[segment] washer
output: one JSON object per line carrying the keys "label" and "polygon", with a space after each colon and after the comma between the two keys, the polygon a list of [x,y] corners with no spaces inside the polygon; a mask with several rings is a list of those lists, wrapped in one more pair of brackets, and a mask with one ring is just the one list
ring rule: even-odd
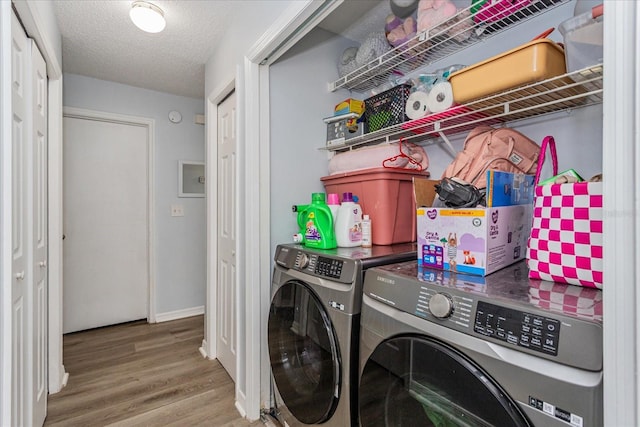
{"label": "washer", "polygon": [[357,426],[357,374],[359,332],[363,277],[366,270],[373,267],[417,258],[415,243],[375,247],[369,248],[339,248],[331,250],[319,250],[293,244],[279,245],[276,250],[271,292],[272,298],[268,321],[268,345],[274,394],[274,414],[284,426],[300,426],[322,424],[326,426]]}
{"label": "washer", "polygon": [[361,322],[359,415],[362,426],[534,426],[538,427],[599,426],[603,425],[602,352],[602,292],[598,290],[529,279],[525,261],[484,277],[472,276],[422,268],[414,261],[370,269],[365,278]]}

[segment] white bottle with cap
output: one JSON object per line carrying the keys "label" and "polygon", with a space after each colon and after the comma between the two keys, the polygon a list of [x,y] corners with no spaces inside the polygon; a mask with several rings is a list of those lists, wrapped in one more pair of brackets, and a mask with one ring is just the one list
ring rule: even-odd
{"label": "white bottle with cap", "polygon": [[343,199],[338,211],[335,227],[335,234],[338,247],[354,247],[361,246],[362,242],[362,210],[359,204],[354,202],[352,193],[346,191],[343,195]]}
{"label": "white bottle with cap", "polygon": [[362,222],[362,242],[361,246],[367,248],[372,246],[372,232],[371,225],[372,227],[371,220],[368,214],[364,214]]}

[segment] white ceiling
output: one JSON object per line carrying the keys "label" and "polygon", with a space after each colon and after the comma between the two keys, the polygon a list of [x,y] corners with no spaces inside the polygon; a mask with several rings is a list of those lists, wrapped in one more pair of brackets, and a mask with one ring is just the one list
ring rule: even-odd
{"label": "white ceiling", "polygon": [[[63,59],[63,71],[158,91],[196,98],[204,98],[204,66],[216,47],[216,42],[234,21],[234,16],[240,16],[253,2],[244,0],[151,0],[164,10],[167,26],[163,32],[156,34],[144,33],[129,20],[130,0],[54,0],[53,5],[62,37]],[[371,28],[384,28],[384,18],[390,11],[388,1],[370,0],[347,0],[340,8],[339,13],[335,13],[321,25],[325,29],[357,41],[363,41]]]}
{"label": "white ceiling", "polygon": [[137,28],[128,17],[131,0],[55,0],[53,4],[59,27],[62,34],[63,62],[63,71],[178,95],[199,98],[204,98],[204,65],[216,47],[216,42],[231,24],[233,14],[242,13],[243,8],[248,6],[251,2],[222,0],[207,1],[197,0],[153,0],[153,3],[164,9],[167,26],[163,32],[156,34],[145,33]]}

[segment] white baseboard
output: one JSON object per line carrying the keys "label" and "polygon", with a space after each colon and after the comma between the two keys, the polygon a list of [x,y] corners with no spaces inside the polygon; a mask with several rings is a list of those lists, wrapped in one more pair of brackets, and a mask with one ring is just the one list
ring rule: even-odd
{"label": "white baseboard", "polygon": [[[60,365],[57,371],[60,375],[54,375],[52,380],[50,380],[49,387],[49,394],[54,394],[60,392],[67,384],[69,376],[69,373],[65,371],[64,365]],[[54,382],[51,381],[56,381]]]}
{"label": "white baseboard", "polygon": [[237,400],[236,399],[235,406],[237,410],[244,419],[246,416],[246,412],[243,407],[241,403]]}
{"label": "white baseboard", "polygon": [[206,352],[207,347],[207,343],[206,340],[203,339],[201,346],[198,350],[203,357],[203,358],[207,359],[208,357],[207,350]]}
{"label": "white baseboard", "polygon": [[175,320],[204,314],[205,310],[204,306],[198,306],[185,309],[179,310],[163,313],[156,313],[155,319],[157,323]]}
{"label": "white baseboard", "polygon": [[62,383],[61,382],[63,389],[67,385],[69,377],[69,373],[67,372],[65,372],[63,376]]}

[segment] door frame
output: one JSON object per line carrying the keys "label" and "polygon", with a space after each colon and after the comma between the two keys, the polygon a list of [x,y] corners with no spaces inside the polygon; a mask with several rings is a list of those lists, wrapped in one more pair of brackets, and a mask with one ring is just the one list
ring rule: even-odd
{"label": "door frame", "polygon": [[155,282],[155,242],[154,235],[155,229],[154,222],[155,212],[154,205],[155,201],[154,192],[154,178],[155,126],[155,120],[150,118],[119,114],[72,107],[63,107],[63,117],[82,119],[145,127],[147,131],[147,139],[146,143],[147,155],[147,228],[147,253],[148,261],[147,270],[149,282],[147,288],[147,319],[148,323],[156,323]]}
{"label": "door frame", "polygon": [[[238,314],[244,320],[238,324],[238,377],[245,380],[236,384],[236,405],[245,408],[247,419],[254,420],[259,418],[261,408],[271,408],[270,368],[265,325],[269,310],[272,260],[271,256],[270,211],[271,207],[270,192],[270,121],[269,98],[269,67],[332,12],[342,4],[345,0],[307,0],[303,1],[292,1],[290,5],[245,54],[243,66],[244,72],[239,84],[242,93],[238,93],[238,108],[240,112],[239,135],[240,147],[243,147],[238,159],[241,181],[238,186],[243,206],[252,206],[252,213],[240,219],[245,226],[245,235],[239,238],[243,248],[238,252],[245,262],[241,269],[245,279],[239,282],[245,291]],[[243,402],[238,399],[239,393],[244,397]]]}

